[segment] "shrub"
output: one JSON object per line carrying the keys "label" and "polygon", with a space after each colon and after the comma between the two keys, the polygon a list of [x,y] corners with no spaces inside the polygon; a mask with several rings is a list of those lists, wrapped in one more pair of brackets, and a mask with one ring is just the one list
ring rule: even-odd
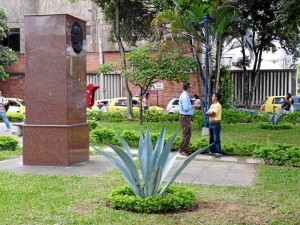
{"label": "shrub", "polygon": [[300,111],[298,111],[291,113],[287,114],[282,118],[281,122],[284,123],[299,124],[300,124]]}
{"label": "shrub", "polygon": [[112,129],[102,128],[97,128],[91,132],[91,135],[92,143],[100,145],[101,144],[114,143],[118,143],[116,137],[116,136],[113,130]]}
{"label": "shrub", "polygon": [[[121,135],[124,139],[129,145],[129,146],[134,147],[138,147],[139,141],[139,132],[132,130],[124,130],[121,134]],[[119,143],[121,144],[120,141]]]}
{"label": "shrub", "polygon": [[255,150],[253,154],[254,157],[263,159],[265,163],[269,164],[282,165],[296,166],[299,167],[300,165],[300,148],[291,145],[283,144],[279,144],[275,146],[266,146]]}
{"label": "shrub", "polygon": [[261,129],[274,130],[280,130],[287,129],[291,129],[292,125],[288,123],[282,123],[282,122],[278,124],[270,123],[262,123],[259,125]]}
{"label": "shrub", "polygon": [[98,125],[96,121],[92,120],[87,120],[87,122],[89,126],[89,130],[91,131],[97,128],[97,124]]}
{"label": "shrub", "polygon": [[[17,113],[9,113],[9,112],[6,114],[9,121],[12,122],[23,122],[24,120],[24,115]],[[1,117],[0,120],[2,120]]]}
{"label": "shrub", "polygon": [[224,144],[222,144],[222,150],[223,154],[228,155],[235,155],[248,156],[252,156],[253,152],[261,147],[262,145],[258,143],[253,143],[247,144],[249,143],[232,142],[228,142]]}
{"label": "shrub", "polygon": [[200,137],[196,140],[192,140],[189,144],[189,152],[192,153],[201,148],[208,145],[209,141],[207,137]]}
{"label": "shrub", "polygon": [[160,196],[150,196],[144,199],[135,195],[129,186],[125,186],[114,190],[111,195],[110,199],[113,208],[137,212],[140,213],[147,213],[168,212],[172,212],[177,211],[183,209],[187,209],[195,205],[196,201],[196,197],[194,192],[187,188],[182,186],[170,186],[164,195]]}
{"label": "shrub", "polygon": [[0,151],[15,151],[17,149],[18,145],[18,141],[12,137],[10,136],[0,136]]}

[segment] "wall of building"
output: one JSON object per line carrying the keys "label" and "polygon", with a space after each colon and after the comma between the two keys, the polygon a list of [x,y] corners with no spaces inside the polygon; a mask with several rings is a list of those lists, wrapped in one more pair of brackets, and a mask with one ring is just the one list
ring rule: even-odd
{"label": "wall of building", "polygon": [[[166,109],[168,103],[171,99],[179,97],[183,90],[182,85],[184,84],[175,82],[172,84],[166,81],[160,81],[157,83],[163,83],[163,89],[157,91],[157,94],[150,94],[150,97],[151,105],[154,105],[159,106],[165,109]],[[199,92],[197,82],[197,78],[195,74],[191,74],[190,77],[191,88],[190,93],[191,95],[195,94],[199,94]],[[133,96],[139,97],[139,88],[130,83],[129,87],[132,92]],[[202,86],[202,90],[200,95],[204,95],[203,94],[203,84]],[[123,95],[125,96],[125,91],[123,91]]]}

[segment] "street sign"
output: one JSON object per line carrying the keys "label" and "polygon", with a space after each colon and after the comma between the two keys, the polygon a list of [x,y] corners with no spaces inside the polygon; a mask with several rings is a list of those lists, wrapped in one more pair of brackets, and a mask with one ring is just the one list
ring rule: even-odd
{"label": "street sign", "polygon": [[163,83],[157,83],[153,84],[154,89],[161,90],[163,89]]}

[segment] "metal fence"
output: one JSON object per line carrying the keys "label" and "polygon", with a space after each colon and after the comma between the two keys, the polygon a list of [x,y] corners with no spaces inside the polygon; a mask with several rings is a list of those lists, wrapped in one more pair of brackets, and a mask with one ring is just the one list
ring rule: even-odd
{"label": "metal fence", "polygon": [[91,84],[101,87],[96,91],[95,95],[95,99],[97,100],[100,99],[100,92],[103,91],[103,93],[104,99],[108,99],[112,98],[121,97],[122,95],[122,77],[118,74],[114,74],[104,75],[104,83],[102,86],[100,79],[100,74],[93,74],[89,73],[88,75],[87,73],[87,84]]}
{"label": "metal fence", "polygon": [[[289,92],[296,96],[298,83],[297,71],[293,69],[284,69],[282,70],[261,70],[259,76],[258,74],[257,80],[256,87],[253,100],[251,105],[261,105],[267,96],[285,95]],[[242,103],[244,99],[244,93],[243,95],[244,87],[244,75],[242,70],[232,70],[231,73],[231,77],[235,88],[234,92],[233,97],[235,104],[239,105],[243,105]],[[249,81],[249,87],[252,82],[251,71],[248,71]]]}

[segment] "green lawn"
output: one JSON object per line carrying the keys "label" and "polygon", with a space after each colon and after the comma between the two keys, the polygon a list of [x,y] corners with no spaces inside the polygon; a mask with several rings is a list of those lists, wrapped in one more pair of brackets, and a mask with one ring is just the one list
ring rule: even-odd
{"label": "green lawn", "polygon": [[191,211],[162,214],[139,214],[130,212],[114,210],[107,206],[108,197],[111,190],[124,184],[123,178],[116,170],[107,172],[101,176],[85,177],[81,176],[35,175],[30,174],[22,175],[5,172],[0,172],[0,224],[300,224],[300,170],[296,168],[260,165],[258,168],[257,179],[254,185],[250,187],[243,187],[207,185],[187,185],[197,192],[198,207]]}
{"label": "green lawn", "polygon": [[[110,190],[125,184],[124,180],[116,170],[107,172],[99,176],[88,177],[82,176],[76,176],[17,174],[6,172],[0,172],[0,224],[173,224],[296,224],[300,224],[300,168],[259,165],[257,169],[256,180],[252,186],[246,187],[206,185],[185,184],[197,192],[197,206],[194,210],[165,214],[140,214],[123,211],[114,210],[107,206]],[[223,125],[222,142],[231,141],[237,141],[250,143],[257,142],[263,143],[265,141],[300,145],[299,135],[300,127],[295,125],[291,130],[277,131],[260,130],[256,124],[237,124],[232,125]],[[101,123],[101,127],[109,127],[119,131],[123,129],[137,129],[149,127],[151,132],[159,132],[164,124],[146,123],[141,128],[137,123],[127,122],[121,123]],[[167,133],[171,134],[179,127],[179,123],[167,123]],[[0,152],[1,159],[22,154],[20,148],[16,153],[8,152]],[[201,129],[193,126],[193,140],[201,136]]]}

